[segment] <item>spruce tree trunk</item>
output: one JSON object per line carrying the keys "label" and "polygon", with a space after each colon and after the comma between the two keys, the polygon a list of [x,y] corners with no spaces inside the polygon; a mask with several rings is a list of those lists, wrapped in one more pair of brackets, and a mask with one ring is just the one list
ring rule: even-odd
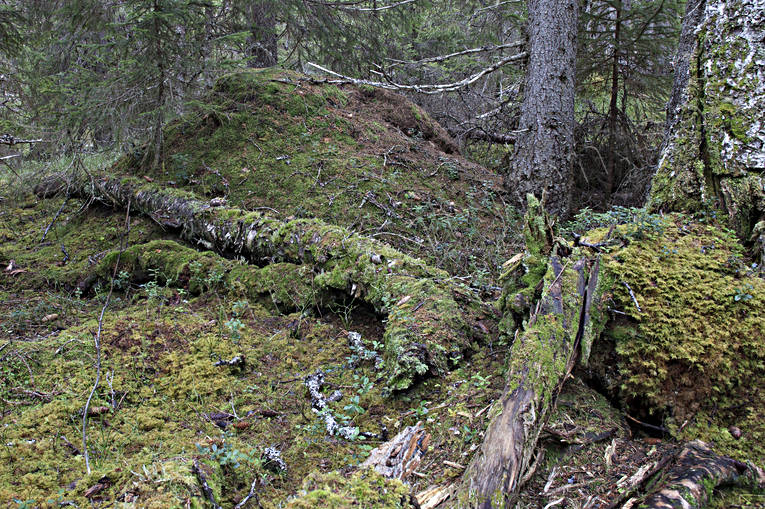
{"label": "spruce tree trunk", "polygon": [[517,138],[515,150],[505,180],[505,187],[517,205],[524,206],[527,193],[532,193],[538,197],[545,196],[546,210],[564,218],[569,211],[573,156],[576,34],[578,9],[577,0],[528,0],[528,16],[529,59],[524,85],[524,94],[519,125],[521,132]]}
{"label": "spruce tree trunk", "polygon": [[687,7],[676,64],[675,83],[668,110],[667,138],[652,185],[649,207],[654,210],[682,210],[688,212],[720,210],[743,240],[752,242],[761,255],[765,244],[765,82],[765,2],[761,0],[743,0],[736,2],[725,2],[721,0],[691,0]]}
{"label": "spruce tree trunk", "polygon": [[247,40],[247,66],[254,68],[271,67],[277,65],[277,46],[276,19],[273,12],[273,7],[269,0],[257,0],[250,3],[249,10],[250,34]]}

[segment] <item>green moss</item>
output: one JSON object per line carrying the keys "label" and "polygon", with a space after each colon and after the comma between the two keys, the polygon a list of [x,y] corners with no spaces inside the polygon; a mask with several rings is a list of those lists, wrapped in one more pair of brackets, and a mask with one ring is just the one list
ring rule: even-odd
{"label": "green moss", "polygon": [[[614,344],[618,368],[618,380],[612,383],[627,405],[660,413],[669,409],[673,419],[680,424],[687,419],[698,419],[702,412],[722,423],[741,415],[762,390],[760,382],[765,374],[765,352],[762,341],[765,328],[765,284],[761,278],[749,276],[742,257],[742,249],[731,232],[718,227],[696,223],[684,216],[677,215],[666,218],[664,232],[660,235],[633,242],[603,258],[602,268],[605,279],[604,296],[618,311],[628,314],[609,325],[604,344]],[[609,360],[600,358],[599,363],[608,364]]]}
{"label": "green moss", "polygon": [[[196,102],[187,114],[166,127],[163,167],[153,171],[140,166],[141,157],[125,156],[111,170],[135,175],[142,183],[147,176],[167,190],[182,189],[204,197],[226,197],[228,205],[248,210],[259,209],[279,218],[314,218],[376,236],[401,250],[455,273],[464,273],[466,268],[482,277],[481,284],[490,284],[509,245],[517,240],[507,230],[515,227],[499,195],[502,180],[456,156],[447,156],[432,147],[431,139],[441,146],[448,137],[425,113],[398,94],[373,92],[372,97],[356,87],[314,84],[298,74],[276,70],[255,70],[229,74],[219,79],[209,95]],[[443,167],[451,168],[464,178],[452,182]],[[405,134],[410,127],[425,134],[412,138]]]}
{"label": "green moss", "polygon": [[408,488],[399,481],[386,479],[372,470],[365,470],[354,473],[350,478],[345,478],[336,473],[324,474],[312,473],[305,481],[300,495],[288,502],[287,507],[293,509],[303,509],[323,507],[337,509],[361,507],[373,509],[402,508],[414,507],[411,502]]}

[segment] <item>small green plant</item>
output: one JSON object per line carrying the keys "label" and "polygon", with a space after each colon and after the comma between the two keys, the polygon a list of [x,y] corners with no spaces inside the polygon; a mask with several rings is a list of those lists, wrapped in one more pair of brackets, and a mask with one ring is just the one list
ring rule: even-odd
{"label": "small green plant", "polygon": [[474,386],[479,389],[483,390],[489,387],[490,383],[490,376],[482,376],[480,372],[479,372],[472,375],[471,380]]}
{"label": "small green plant", "polygon": [[242,338],[241,332],[245,327],[244,323],[236,316],[230,319],[224,323],[224,326],[228,332],[229,338],[237,342]]}
{"label": "small green plant", "polygon": [[216,462],[223,467],[228,466],[236,469],[240,467],[242,463],[255,464],[260,461],[232,446],[228,442],[224,442],[220,447],[214,443],[209,447],[204,447],[197,443],[197,450],[200,454],[205,455]]}
{"label": "small green plant", "polygon": [[343,407],[344,410],[352,414],[360,415],[365,413],[365,409],[360,406],[360,395],[357,394],[351,397],[349,403]]}
{"label": "small green plant", "polygon": [[734,289],[734,302],[746,302],[754,298],[751,293],[754,289],[753,284],[747,283],[739,287]]}
{"label": "small green plant", "polygon": [[410,411],[415,413],[419,418],[421,418],[427,415],[429,411],[427,407],[427,402],[423,400],[421,400],[419,406],[417,407],[410,408]]}
{"label": "small green plant", "polygon": [[355,374],[354,377],[355,381],[353,386],[357,387],[357,391],[359,395],[363,395],[370,391],[374,387],[374,383],[366,376],[361,377],[361,376]]}
{"label": "small green plant", "polygon": [[249,308],[249,302],[246,300],[239,300],[234,303],[232,307],[232,312],[235,316],[240,317],[244,315]]}
{"label": "small green plant", "polygon": [[465,444],[469,444],[473,442],[477,436],[479,432],[479,428],[472,428],[464,424],[461,431],[462,431],[463,441]]}
{"label": "small green plant", "polygon": [[126,290],[129,288],[130,280],[130,273],[122,269],[114,280],[114,288],[118,290]]}

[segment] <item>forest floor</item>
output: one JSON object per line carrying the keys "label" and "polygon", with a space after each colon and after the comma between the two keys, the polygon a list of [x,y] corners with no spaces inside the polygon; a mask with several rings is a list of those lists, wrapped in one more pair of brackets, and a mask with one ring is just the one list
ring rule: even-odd
{"label": "forest floor", "polygon": [[[12,507],[111,507],[202,507],[213,503],[232,508],[254,493],[244,507],[324,506],[408,507],[412,495],[455,484],[481,442],[493,401],[503,392],[509,339],[500,336],[472,345],[464,359],[439,377],[424,377],[406,391],[389,391],[376,358],[383,349],[386,316],[351,295],[317,307],[295,296],[297,291],[276,280],[272,294],[253,299],[225,274],[243,261],[209,254],[218,265],[189,264],[182,276],[127,265],[104,277],[103,260],[132,246],[148,245],[159,257],[175,255],[181,245],[203,250],[152,218],[73,198],[38,199],[31,190],[44,175],[74,165],[95,174],[138,177],[149,183],[283,219],[315,218],[385,242],[444,271],[492,302],[499,296],[501,263],[523,249],[522,218],[502,201],[500,177],[459,155],[455,143],[423,111],[398,96],[377,90],[316,84],[289,73],[255,72],[221,78],[209,100],[167,127],[165,163],[155,171],[141,168],[145,154],[139,148],[107,164],[100,158],[31,165],[21,175],[3,174],[0,213],[0,505]],[[683,422],[665,426],[661,415],[626,415],[633,410],[648,411],[648,406],[618,396],[602,380],[617,376],[606,369],[582,368],[567,382],[542,437],[543,456],[517,503],[524,507],[608,507],[646,489],[629,490],[629,479],[647,463],[674,452],[687,430],[704,430],[728,455],[762,464],[762,366],[746,371],[754,376],[740,408],[716,413],[687,401]],[[394,491],[386,484],[351,476],[374,448],[419,421],[431,437],[420,464],[404,480],[407,489]],[[764,292],[727,272],[724,292],[740,289],[729,313],[742,323],[762,324],[756,311]],[[350,439],[328,433],[323,416],[314,412],[306,378],[321,371],[324,394],[342,393],[325,411],[353,431]],[[765,504],[762,493],[739,488],[719,493],[718,506],[756,507]],[[604,344],[646,331],[616,321]],[[606,347],[593,351],[593,361],[605,366],[614,361]],[[85,437],[82,415],[98,373],[99,382],[88,408]],[[675,218],[666,235],[677,235],[685,223]],[[652,252],[659,260],[671,256],[672,245]],[[647,385],[658,404],[663,389]],[[713,237],[722,257],[726,239]],[[92,472],[86,472],[84,437]],[[596,383],[607,398],[583,382]],[[300,266],[310,280],[312,268]],[[711,267],[693,258],[703,271]]]}

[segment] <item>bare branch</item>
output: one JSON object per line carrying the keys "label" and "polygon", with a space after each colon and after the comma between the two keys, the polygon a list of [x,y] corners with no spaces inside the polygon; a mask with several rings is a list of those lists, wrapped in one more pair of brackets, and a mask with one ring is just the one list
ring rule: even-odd
{"label": "bare branch", "polygon": [[524,41],[521,40],[510,43],[492,46],[486,46],[468,49],[440,56],[426,58],[415,61],[409,61],[390,59],[395,65],[404,64],[418,64],[440,62],[454,57],[485,52],[497,51],[503,49],[519,47],[523,45]]}
{"label": "bare branch", "polygon": [[423,94],[436,94],[458,90],[474,83],[484,76],[495,71],[504,65],[511,62],[521,60],[527,56],[527,52],[522,52],[502,59],[478,72],[462,80],[452,83],[442,84],[408,85],[392,82],[394,81],[380,82],[354,78],[340,74],[325,68],[317,64],[309,62],[307,64],[323,72],[340,79],[336,80],[325,80],[326,83],[333,84],[337,84],[350,83],[358,85],[363,85],[392,90],[402,90],[411,91]]}
{"label": "bare branch", "polygon": [[94,340],[97,358],[96,363],[96,378],[87,400],[83,411],[82,434],[83,453],[85,460],[87,473],[90,474],[91,470],[89,460],[89,455],[87,447],[87,431],[88,413],[89,407],[95,392],[99,385],[101,373],[101,343],[100,341],[103,328],[103,321],[106,309],[109,306],[114,287],[114,282],[119,268],[120,258],[126,247],[130,229],[130,204],[128,202],[125,220],[125,231],[123,236],[120,240],[120,248],[112,277],[109,291],[99,316],[97,333]]}
{"label": "bare branch", "polygon": [[329,7],[333,7],[340,10],[362,12],[377,12],[394,8],[411,3],[417,2],[417,0],[404,0],[391,4],[379,7],[354,7],[353,4],[358,4],[363,2],[353,2],[349,3],[312,1],[309,0],[309,3],[317,4]]}
{"label": "bare branch", "polygon": [[2,134],[0,137],[0,144],[12,146],[17,144],[30,143],[35,143],[42,142],[42,139],[23,139],[17,138],[12,135],[8,134]]}

